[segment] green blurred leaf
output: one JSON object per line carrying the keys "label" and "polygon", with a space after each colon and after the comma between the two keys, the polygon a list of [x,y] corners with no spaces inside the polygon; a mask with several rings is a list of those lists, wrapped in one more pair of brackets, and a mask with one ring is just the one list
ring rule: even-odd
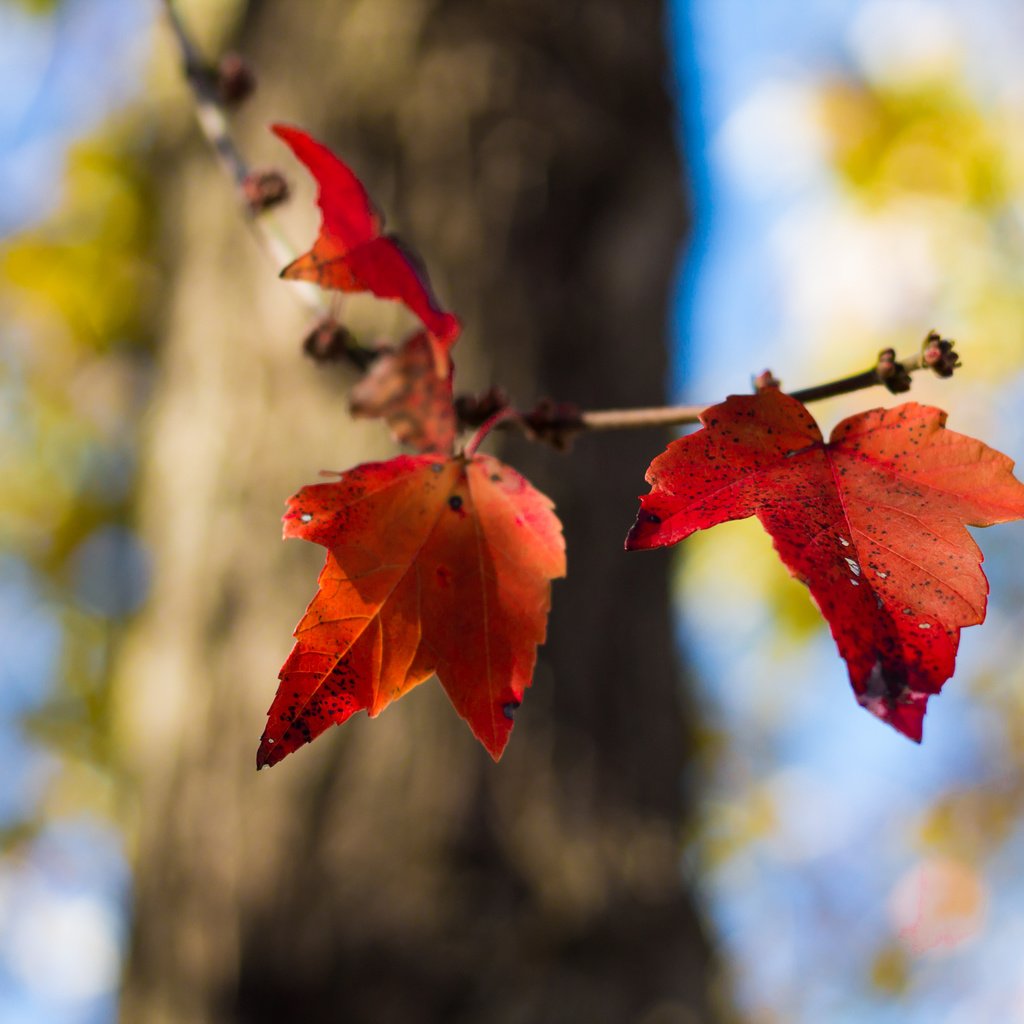
{"label": "green blurred leaf", "polygon": [[9,0],[14,4],[27,11],[32,14],[42,16],[49,15],[62,6],[63,0]]}
{"label": "green blurred leaf", "polygon": [[888,943],[877,952],[872,961],[870,971],[871,984],[877,990],[889,996],[899,996],[906,991],[910,980],[911,966],[909,957],[905,949],[897,943]]}

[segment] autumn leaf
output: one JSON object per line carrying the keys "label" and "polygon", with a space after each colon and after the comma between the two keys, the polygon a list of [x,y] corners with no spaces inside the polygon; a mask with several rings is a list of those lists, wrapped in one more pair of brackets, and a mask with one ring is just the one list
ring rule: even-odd
{"label": "autumn leaf", "polygon": [[372,717],[435,672],[455,708],[495,760],[501,756],[534,667],[537,645],[543,642],[550,603],[550,581],[565,574],[564,541],[550,501],[513,470],[489,456],[445,458],[423,454],[361,465],[344,474],[339,481],[309,486],[289,499],[283,535],[322,544],[329,550],[317,593],[295,631],[296,642],[280,673],[280,684],[257,755],[257,767],[272,765],[362,708]]}
{"label": "autumn leaf", "polygon": [[394,236],[383,234],[383,220],[356,175],[327,148],[299,129],[276,123],[270,129],[289,145],[295,155],[309,170],[319,186],[317,200],[322,216],[320,232],[311,250],[288,265],[280,274],[285,278],[311,281],[324,288],[352,292],[368,291],[381,298],[399,300],[420,319],[428,331],[435,350],[438,374],[443,377],[447,371],[447,351],[457,340],[462,327],[456,317],[439,306],[419,259]]}
{"label": "autumn leaf", "polygon": [[420,452],[450,453],[456,434],[456,420],[452,397],[452,371],[443,377],[437,375],[430,343],[425,333],[419,332],[407,340],[399,350],[386,350],[377,356],[364,378],[357,383],[350,393],[349,406],[354,416],[384,418],[395,440]]}
{"label": "autumn leaf", "polygon": [[674,544],[700,529],[756,515],[774,540],[775,547],[790,572],[807,585],[830,627],[860,704],[910,738],[920,742],[927,701],[953,673],[960,629],[984,621],[988,589],[980,552],[964,525],[983,526],[1024,517],[1024,486],[1012,476],[1013,461],[976,440],[944,429],[945,413],[913,403],[861,413],[838,424],[827,444],[807,410],[796,400],[772,388],[751,397],[731,397],[701,414],[703,429],[672,443],[651,465],[646,477],[651,486],[625,544],[630,551]]}

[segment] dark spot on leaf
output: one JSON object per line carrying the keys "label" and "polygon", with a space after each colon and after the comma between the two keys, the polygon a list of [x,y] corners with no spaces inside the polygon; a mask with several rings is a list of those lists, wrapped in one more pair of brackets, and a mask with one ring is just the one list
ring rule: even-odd
{"label": "dark spot on leaf", "polygon": [[515,711],[521,706],[521,702],[517,701],[511,701],[504,704],[502,708],[504,716],[511,721],[514,717]]}
{"label": "dark spot on leaf", "polygon": [[463,503],[462,498],[458,495],[452,495],[449,499],[449,506],[454,511],[461,509]]}

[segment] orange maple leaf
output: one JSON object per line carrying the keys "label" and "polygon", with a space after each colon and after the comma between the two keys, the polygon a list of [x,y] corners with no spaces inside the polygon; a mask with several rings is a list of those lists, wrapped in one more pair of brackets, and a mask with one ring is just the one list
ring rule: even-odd
{"label": "orange maple leaf", "polygon": [[513,470],[488,455],[447,458],[422,454],[362,465],[345,473],[339,481],[305,487],[289,500],[283,535],[322,543],[329,550],[317,593],[295,631],[296,642],[280,673],[281,681],[257,755],[257,767],[271,765],[362,708],[373,716],[435,672],[454,706],[495,760],[501,756],[513,725],[513,715],[531,681],[537,646],[544,641],[552,580],[565,574],[564,540],[550,501]]}

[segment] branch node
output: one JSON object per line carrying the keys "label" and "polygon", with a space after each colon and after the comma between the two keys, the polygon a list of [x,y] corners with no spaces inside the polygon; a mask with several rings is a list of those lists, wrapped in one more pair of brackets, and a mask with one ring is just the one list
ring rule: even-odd
{"label": "branch node", "polygon": [[460,425],[465,428],[474,428],[480,426],[497,413],[509,406],[509,399],[505,391],[501,387],[493,386],[478,395],[459,395],[453,400],[457,419]]}
{"label": "branch node", "polygon": [[221,103],[227,108],[236,108],[248,98],[256,90],[257,80],[252,68],[241,55],[235,52],[228,52],[223,55],[218,63],[215,75],[215,87]]}
{"label": "branch node", "polygon": [[282,203],[288,199],[290,190],[287,181],[281,172],[273,169],[249,171],[242,180],[240,186],[243,199],[252,215],[257,215]]}
{"label": "branch node", "polygon": [[316,324],[304,340],[302,345],[304,353],[315,362],[322,364],[347,362],[361,370],[365,370],[374,360],[379,353],[360,345],[350,331],[331,317],[325,317]]}
{"label": "branch node", "polygon": [[215,90],[216,84],[216,73],[200,56],[196,51],[190,49],[182,55],[182,66],[184,75],[187,81],[194,90],[205,93]]}
{"label": "branch node", "polygon": [[522,417],[522,421],[531,437],[551,445],[555,450],[563,452],[568,451],[576,435],[584,429],[579,406],[570,402],[557,402],[549,398],[542,398],[531,411]]}
{"label": "branch node", "polygon": [[877,364],[874,372],[877,379],[890,393],[896,394],[905,393],[911,389],[911,379],[910,374],[906,367],[898,360],[894,349],[888,347],[879,353]]}
{"label": "branch node", "polygon": [[781,382],[769,369],[765,369],[764,371],[752,378],[752,386],[756,394],[769,389],[777,389],[781,387]]}
{"label": "branch node", "polygon": [[931,330],[925,340],[922,350],[922,363],[933,370],[940,377],[947,378],[952,376],[955,369],[962,365],[954,348],[954,344],[952,340],[942,338],[937,331]]}

